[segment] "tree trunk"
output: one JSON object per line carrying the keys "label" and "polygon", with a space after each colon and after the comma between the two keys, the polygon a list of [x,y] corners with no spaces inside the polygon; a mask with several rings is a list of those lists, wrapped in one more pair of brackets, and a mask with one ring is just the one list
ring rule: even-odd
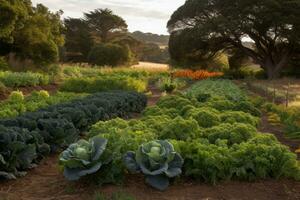
{"label": "tree trunk", "polygon": [[283,55],[281,59],[278,63],[274,63],[271,58],[266,58],[266,59],[262,67],[266,72],[269,80],[278,78],[280,77],[280,73],[284,67],[285,67],[287,63],[289,58],[288,54],[284,55]]}

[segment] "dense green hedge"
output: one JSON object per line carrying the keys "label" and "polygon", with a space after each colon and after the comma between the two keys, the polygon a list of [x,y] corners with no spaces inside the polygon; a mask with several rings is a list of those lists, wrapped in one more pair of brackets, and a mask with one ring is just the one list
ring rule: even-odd
{"label": "dense green hedge", "polygon": [[126,117],[130,113],[141,112],[145,107],[147,103],[147,99],[144,95],[134,92],[123,92],[113,92],[99,93],[92,95],[66,103],[51,106],[35,112],[29,112],[15,118],[10,119],[0,120],[0,177],[13,178],[19,175],[19,172],[29,168],[31,164],[36,162],[43,156],[50,152],[56,151],[57,149],[65,146],[77,140],[80,132],[84,131],[91,125],[101,120],[107,120],[114,117]]}
{"label": "dense green hedge", "polygon": [[65,81],[61,87],[62,92],[63,91],[69,92],[86,93],[92,93],[104,91],[115,90],[121,90],[132,91],[143,92],[146,90],[147,86],[147,81],[145,80],[140,80],[128,77],[122,77],[106,76],[108,77],[90,78],[72,78]]}
{"label": "dense green hedge", "polygon": [[[108,140],[107,152],[111,153],[112,161],[109,167],[99,171],[97,180],[101,183],[114,182],[120,182],[126,171],[122,159],[123,155],[128,151],[133,151],[138,148],[141,144],[154,140],[169,140],[175,147],[177,152],[181,154],[185,161],[183,168],[183,175],[199,180],[214,183],[218,181],[231,179],[246,180],[251,180],[259,178],[268,178],[291,177],[296,179],[300,179],[300,167],[296,158],[296,154],[289,151],[288,147],[281,144],[273,135],[259,133],[256,128],[259,122],[259,112],[239,88],[232,86],[232,89],[208,96],[181,95],[169,96],[163,97],[157,104],[157,106],[150,107],[145,110],[141,119],[127,121],[120,119],[116,119],[104,122],[100,122],[92,126],[88,137],[100,136]],[[222,86],[226,81],[208,81],[215,85]],[[222,104],[213,101],[217,98],[222,100]],[[194,86],[189,92],[195,94],[198,92],[193,91]],[[233,99],[241,99],[236,101],[232,104]],[[213,88],[212,90],[216,91],[219,89]],[[232,94],[238,94],[235,98]],[[197,87],[197,91],[199,88],[200,82]]]}
{"label": "dense green hedge", "polygon": [[47,75],[42,74],[38,73],[26,72],[14,72],[6,71],[4,72],[0,71],[0,81],[7,87],[16,87],[29,86],[46,85],[50,83],[50,77]]}

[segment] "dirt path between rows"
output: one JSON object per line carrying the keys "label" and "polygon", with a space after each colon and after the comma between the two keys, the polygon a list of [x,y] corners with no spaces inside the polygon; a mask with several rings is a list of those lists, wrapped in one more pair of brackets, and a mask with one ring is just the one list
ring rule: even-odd
{"label": "dirt path between rows", "polygon": [[[258,129],[260,132],[267,133],[271,133],[276,136],[277,139],[283,144],[289,147],[292,152],[295,152],[300,146],[300,140],[296,140],[288,139],[288,138],[284,136],[284,132],[282,127],[280,126],[275,126],[269,123],[268,121],[268,117],[266,113],[263,113],[262,120],[261,118],[261,123]],[[299,156],[298,154],[298,158],[299,160]]]}
{"label": "dirt path between rows", "polygon": [[[72,183],[65,180],[62,174],[59,170],[57,162],[59,155],[53,155],[42,161],[38,167],[28,172],[28,175],[15,181],[0,182],[0,200],[96,200],[94,197],[95,193],[100,192],[109,196],[114,193],[120,191],[125,192],[133,196],[138,200],[255,200],[300,200],[300,182],[289,180],[265,180],[254,182],[246,182],[230,181],[221,183],[215,186],[207,184],[184,180],[169,187],[168,191],[162,192],[155,190],[144,184],[144,180],[142,176],[131,176],[126,178],[124,185],[120,186],[108,185],[101,187],[94,185],[88,185],[80,183]],[[155,87],[149,87],[153,95],[149,98],[148,105],[155,105],[159,98],[161,93]]]}

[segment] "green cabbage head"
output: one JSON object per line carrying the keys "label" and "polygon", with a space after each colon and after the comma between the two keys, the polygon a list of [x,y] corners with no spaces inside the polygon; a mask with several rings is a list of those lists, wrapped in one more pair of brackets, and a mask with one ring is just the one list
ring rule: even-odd
{"label": "green cabbage head", "polygon": [[59,164],[63,167],[64,171],[64,175],[68,180],[72,181],[79,180],[83,176],[90,174],[96,173],[103,165],[108,163],[111,160],[104,158],[103,154],[106,148],[107,140],[103,138],[98,137],[94,137],[88,141],[84,140],[80,140],[76,143],[70,145],[60,156],[59,160]]}
{"label": "green cabbage head", "polygon": [[176,153],[172,144],[165,140],[155,140],[141,145],[136,152],[128,152],[124,157],[124,162],[128,170],[132,173],[136,173],[141,172],[145,175],[146,183],[157,189],[161,190],[165,190],[169,185],[169,178],[174,178],[182,173],[183,158],[177,153]]}

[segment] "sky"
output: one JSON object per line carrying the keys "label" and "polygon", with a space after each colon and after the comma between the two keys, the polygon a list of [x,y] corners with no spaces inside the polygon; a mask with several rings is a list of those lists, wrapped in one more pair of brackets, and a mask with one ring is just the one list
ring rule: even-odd
{"label": "sky", "polygon": [[120,16],[125,19],[128,25],[129,31],[133,32],[137,30],[144,32],[149,32],[159,34],[167,34],[167,30],[166,25],[172,13],[179,7],[184,4],[185,0],[32,0],[33,4],[41,3],[48,7],[52,11],[57,11],[61,9],[64,13],[63,17],[68,17],[79,18],[83,16],[83,12],[87,12],[99,8],[107,8],[111,9],[114,13]]}

